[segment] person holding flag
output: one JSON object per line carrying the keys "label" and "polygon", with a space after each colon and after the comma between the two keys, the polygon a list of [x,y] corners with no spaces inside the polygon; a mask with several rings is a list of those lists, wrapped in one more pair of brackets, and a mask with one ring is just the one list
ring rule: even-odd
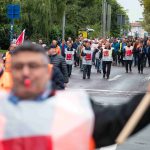
{"label": "person holding flag", "polygon": [[23,30],[23,31],[19,36],[15,42],[14,44],[13,41],[10,45],[8,52],[5,52],[7,53],[3,55],[3,59],[4,69],[2,74],[0,78],[0,89],[3,89],[9,91],[12,87],[12,80],[10,68],[11,66],[10,67],[11,63],[11,57],[13,52],[16,47],[22,44],[23,44],[25,34],[25,30]]}

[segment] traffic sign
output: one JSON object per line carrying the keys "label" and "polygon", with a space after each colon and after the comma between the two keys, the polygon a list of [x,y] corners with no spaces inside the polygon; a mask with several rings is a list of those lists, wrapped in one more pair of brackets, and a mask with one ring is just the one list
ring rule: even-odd
{"label": "traffic sign", "polygon": [[16,5],[10,4],[7,6],[7,17],[10,19],[19,19],[20,17],[20,5],[14,4]]}

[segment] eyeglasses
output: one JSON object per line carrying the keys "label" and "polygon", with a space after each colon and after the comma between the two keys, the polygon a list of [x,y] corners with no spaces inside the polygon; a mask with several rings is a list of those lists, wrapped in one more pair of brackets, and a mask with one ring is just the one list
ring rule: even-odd
{"label": "eyeglasses", "polygon": [[36,71],[42,68],[48,67],[48,65],[46,64],[41,64],[35,63],[31,62],[33,63],[29,63],[25,64],[21,63],[12,64],[12,67],[11,65],[12,70],[18,71],[22,71],[24,67],[28,67],[30,69],[28,70],[35,71]]}

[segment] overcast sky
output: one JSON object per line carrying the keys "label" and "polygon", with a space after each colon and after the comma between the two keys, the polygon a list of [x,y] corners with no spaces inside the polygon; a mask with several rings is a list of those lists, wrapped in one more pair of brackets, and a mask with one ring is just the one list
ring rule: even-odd
{"label": "overcast sky", "polygon": [[139,20],[139,18],[143,18],[142,11],[143,13],[143,9],[140,5],[139,1],[137,0],[117,0],[124,8],[128,10],[128,14],[130,19],[130,22],[133,22]]}

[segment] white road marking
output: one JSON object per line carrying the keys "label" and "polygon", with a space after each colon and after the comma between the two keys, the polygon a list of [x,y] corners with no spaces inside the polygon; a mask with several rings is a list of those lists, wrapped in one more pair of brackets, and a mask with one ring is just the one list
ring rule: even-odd
{"label": "white road marking", "polygon": [[107,81],[112,81],[116,80],[122,76],[123,75],[117,75],[111,79],[110,79]]}
{"label": "white road marking", "polygon": [[145,81],[149,81],[150,80],[150,76],[148,76],[143,79]]}
{"label": "white road marking", "polygon": [[[66,89],[77,90],[77,91],[82,90],[87,91],[89,93],[98,93],[102,92],[111,93],[115,93],[122,94],[120,93],[131,94],[135,94],[142,93],[142,91],[126,91],[114,90],[110,90],[96,89],[76,89],[68,88]],[[143,90],[143,92],[144,92],[144,91]]]}

